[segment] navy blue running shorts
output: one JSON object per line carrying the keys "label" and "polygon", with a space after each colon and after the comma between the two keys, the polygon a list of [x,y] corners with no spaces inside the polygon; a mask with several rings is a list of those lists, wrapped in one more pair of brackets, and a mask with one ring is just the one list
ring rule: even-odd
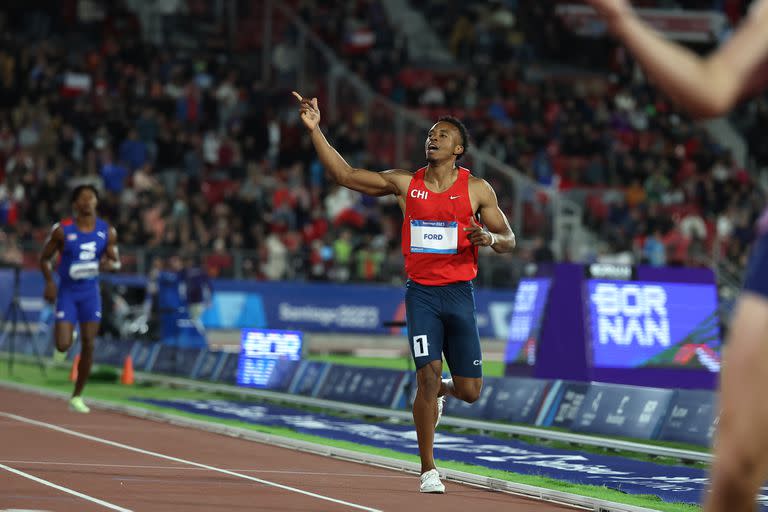
{"label": "navy blue running shorts", "polygon": [[471,282],[462,282],[441,286],[426,286],[410,280],[406,283],[405,303],[407,327],[410,350],[418,370],[432,361],[441,360],[444,354],[452,376],[476,378],[482,377],[482,359],[477,320],[473,286]]}

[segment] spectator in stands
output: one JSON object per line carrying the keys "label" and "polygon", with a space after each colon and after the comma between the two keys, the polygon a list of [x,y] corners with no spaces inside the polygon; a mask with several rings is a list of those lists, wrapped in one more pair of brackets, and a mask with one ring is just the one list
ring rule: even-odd
{"label": "spectator in stands", "polygon": [[205,310],[211,305],[212,297],[212,288],[206,272],[200,265],[197,255],[188,254],[183,260],[180,272],[181,294],[186,303],[190,319],[194,322],[200,325],[200,318]]}
{"label": "spectator in stands", "polygon": [[128,133],[127,137],[120,146],[119,156],[119,160],[127,162],[131,171],[134,171],[144,165],[148,159],[148,154],[146,144],[139,139],[137,129],[131,129]]}
{"label": "spectator in stands", "polygon": [[105,190],[115,195],[119,195],[123,192],[128,174],[128,169],[121,163],[114,162],[112,152],[109,148],[102,153],[102,162],[100,174],[104,183]]}
{"label": "spectator in stands", "polygon": [[645,238],[642,249],[643,261],[648,264],[658,267],[664,266],[667,262],[666,251],[660,226],[657,225],[653,232]]}
{"label": "spectator in stands", "polygon": [[542,236],[537,236],[534,240],[532,250],[533,261],[537,263],[551,263],[555,261],[555,255]]}
{"label": "spectator in stands", "polygon": [[0,263],[7,265],[21,265],[23,262],[23,255],[18,240],[18,236],[15,230],[11,229],[0,230]]}
{"label": "spectator in stands", "polygon": [[334,271],[334,276],[337,281],[345,281],[349,280],[351,273],[352,254],[353,250],[352,233],[349,229],[344,229],[333,245]]}

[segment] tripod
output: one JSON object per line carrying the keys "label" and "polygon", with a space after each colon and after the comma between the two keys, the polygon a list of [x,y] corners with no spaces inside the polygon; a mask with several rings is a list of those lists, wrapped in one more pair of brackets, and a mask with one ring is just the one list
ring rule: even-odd
{"label": "tripod", "polygon": [[[13,374],[13,369],[16,347],[16,339],[18,332],[18,325],[19,321],[23,322],[27,332],[30,337],[29,343],[31,343],[32,348],[42,375],[46,376],[45,366],[34,338],[34,333],[25,313],[21,305],[20,286],[20,277],[21,267],[17,265],[12,266],[14,273],[14,280],[12,297],[7,309],[0,328],[0,346],[4,345],[6,341],[9,341],[8,350],[9,354],[8,365],[9,375]],[[8,328],[10,322],[10,333]]]}

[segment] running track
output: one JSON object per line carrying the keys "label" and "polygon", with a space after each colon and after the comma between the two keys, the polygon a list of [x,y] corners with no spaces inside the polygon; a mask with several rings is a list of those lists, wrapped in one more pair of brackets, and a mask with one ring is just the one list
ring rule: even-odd
{"label": "running track", "polygon": [[529,500],[521,497],[448,482],[445,495],[421,495],[417,490],[418,479],[415,475],[324,457],[206,432],[95,410],[86,416],[67,411],[65,402],[0,388],[0,509],[20,509],[65,512],[106,511],[209,511],[213,510],[250,511],[379,511],[438,510],[442,512],[496,512],[503,509],[521,512],[573,511],[573,508]]}

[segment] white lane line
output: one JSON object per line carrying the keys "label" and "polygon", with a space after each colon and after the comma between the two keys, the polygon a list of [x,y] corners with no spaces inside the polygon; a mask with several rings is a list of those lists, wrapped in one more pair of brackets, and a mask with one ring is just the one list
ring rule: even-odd
{"label": "white lane line", "polygon": [[[105,468],[130,469],[184,470],[182,471],[206,471],[206,468],[178,466],[154,465],[137,465],[115,464],[95,463],[48,461],[34,460],[14,460],[0,459],[0,463],[11,464],[16,464],[54,466],[90,467]],[[412,479],[413,475],[386,475],[366,473],[346,473],[293,470],[274,470],[252,469],[222,468],[237,472],[252,473],[268,473],[294,475],[308,475],[342,477],[389,479]]]}
{"label": "white lane line", "polygon": [[292,492],[370,512],[383,512],[378,509],[371,508],[322,495],[289,486],[224,469],[143,449],[68,429],[52,424],[5,412],[0,412],[1,416],[74,436],[138,453],[202,468],[270,486]]}
{"label": "white lane line", "polygon": [[133,512],[130,510],[93,497],[54,483],[5,465],[0,464],[0,469],[2,469],[44,485],[48,486],[83,499],[100,505],[109,509],[121,512]]}

